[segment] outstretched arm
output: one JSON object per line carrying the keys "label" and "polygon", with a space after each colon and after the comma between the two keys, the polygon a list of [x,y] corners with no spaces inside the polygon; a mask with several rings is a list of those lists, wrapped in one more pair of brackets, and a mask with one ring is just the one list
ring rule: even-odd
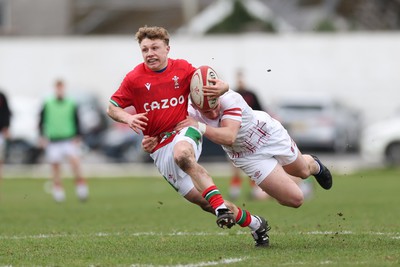
{"label": "outstretched arm", "polygon": [[140,134],[140,131],[144,131],[147,124],[148,119],[147,117],[147,113],[143,113],[135,114],[133,115],[125,111],[125,110],[110,103],[107,109],[107,113],[109,117],[118,122],[127,124],[129,127],[137,133]]}

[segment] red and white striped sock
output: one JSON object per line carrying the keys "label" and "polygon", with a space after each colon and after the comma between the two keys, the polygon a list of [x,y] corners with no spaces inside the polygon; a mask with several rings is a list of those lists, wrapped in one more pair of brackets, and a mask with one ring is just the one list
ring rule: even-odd
{"label": "red and white striped sock", "polygon": [[220,192],[216,186],[214,185],[212,185],[203,192],[202,195],[210,204],[216,212],[217,214],[217,210],[222,208],[227,209],[226,205],[224,204],[224,200]]}
{"label": "red and white striped sock", "polygon": [[236,223],[242,227],[249,227],[252,231],[256,231],[260,226],[260,221],[252,215],[246,210],[242,210],[241,208],[237,207],[239,211],[238,212],[236,219]]}

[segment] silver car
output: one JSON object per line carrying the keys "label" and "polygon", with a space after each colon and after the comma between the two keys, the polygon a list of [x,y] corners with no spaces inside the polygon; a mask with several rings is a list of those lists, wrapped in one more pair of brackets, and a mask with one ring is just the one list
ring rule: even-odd
{"label": "silver car", "polygon": [[281,99],[275,111],[275,116],[282,123],[296,143],[301,149],[323,149],[337,152],[356,151],[359,149],[359,143],[362,127],[362,119],[360,114],[357,110],[349,108],[331,97],[325,96],[312,96],[300,96]]}

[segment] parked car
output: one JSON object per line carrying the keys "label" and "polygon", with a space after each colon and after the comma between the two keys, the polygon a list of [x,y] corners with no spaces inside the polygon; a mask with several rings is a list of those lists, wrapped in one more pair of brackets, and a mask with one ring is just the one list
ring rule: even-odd
{"label": "parked car", "polygon": [[397,115],[391,118],[375,123],[369,125],[364,129],[361,140],[361,154],[365,161],[388,165],[389,166],[396,165],[400,165],[400,112]]}
{"label": "parked car", "polygon": [[331,97],[316,95],[299,96],[281,99],[273,113],[276,118],[282,123],[296,143],[302,149],[321,149],[330,150],[336,152],[342,152],[359,149],[359,143],[362,127],[362,120],[360,112],[344,105]]}
{"label": "parked car", "polygon": [[89,149],[96,149],[101,146],[102,138],[103,134],[105,133],[109,126],[108,116],[106,114],[106,103],[102,105],[96,94],[83,91],[74,91],[71,93],[71,97],[74,98],[78,105],[78,115],[80,119],[80,125],[83,142]]}
{"label": "parked car", "polygon": [[111,161],[116,162],[145,162],[149,154],[144,151],[141,147],[141,143],[143,136],[137,134],[125,124],[113,122],[110,126],[105,132],[102,138],[101,143],[100,149]]}
{"label": "parked car", "polygon": [[[151,161],[149,154],[142,149],[141,144],[143,136],[136,133],[127,125],[122,123],[115,122],[110,118],[107,119],[110,121],[108,129],[104,133],[101,139],[100,151],[105,155],[112,161],[117,162],[147,162]],[[134,107],[130,106],[125,109],[128,113],[135,114],[136,112]]]}

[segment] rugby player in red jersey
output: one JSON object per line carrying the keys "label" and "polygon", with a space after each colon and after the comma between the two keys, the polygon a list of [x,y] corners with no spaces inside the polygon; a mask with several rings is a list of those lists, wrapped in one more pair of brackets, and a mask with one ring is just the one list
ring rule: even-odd
{"label": "rugby player in red jersey", "polygon": [[[186,119],[190,89],[190,81],[195,68],[185,60],[167,58],[170,50],[168,31],[161,27],[145,27],[139,29],[135,36],[139,44],[144,62],[138,65],[125,76],[119,88],[111,97],[107,112],[110,117],[116,121],[126,124],[137,133],[143,132],[144,137],[156,137],[158,142],[157,146],[153,148],[150,154],[162,176],[187,200],[198,205],[204,210],[216,214],[218,226],[222,228],[230,228],[237,223],[241,226],[250,228],[256,241],[256,246],[268,246],[269,242],[268,232],[269,227],[264,218],[253,215],[230,202],[225,201],[210,175],[197,161],[201,153],[202,145],[202,130],[195,127],[186,127],[177,132],[174,129],[178,123]],[[205,93],[212,97],[217,97],[228,91],[229,85],[220,79],[212,79],[213,85],[204,87]],[[132,115],[123,109],[132,105],[136,110],[136,114]]]}

